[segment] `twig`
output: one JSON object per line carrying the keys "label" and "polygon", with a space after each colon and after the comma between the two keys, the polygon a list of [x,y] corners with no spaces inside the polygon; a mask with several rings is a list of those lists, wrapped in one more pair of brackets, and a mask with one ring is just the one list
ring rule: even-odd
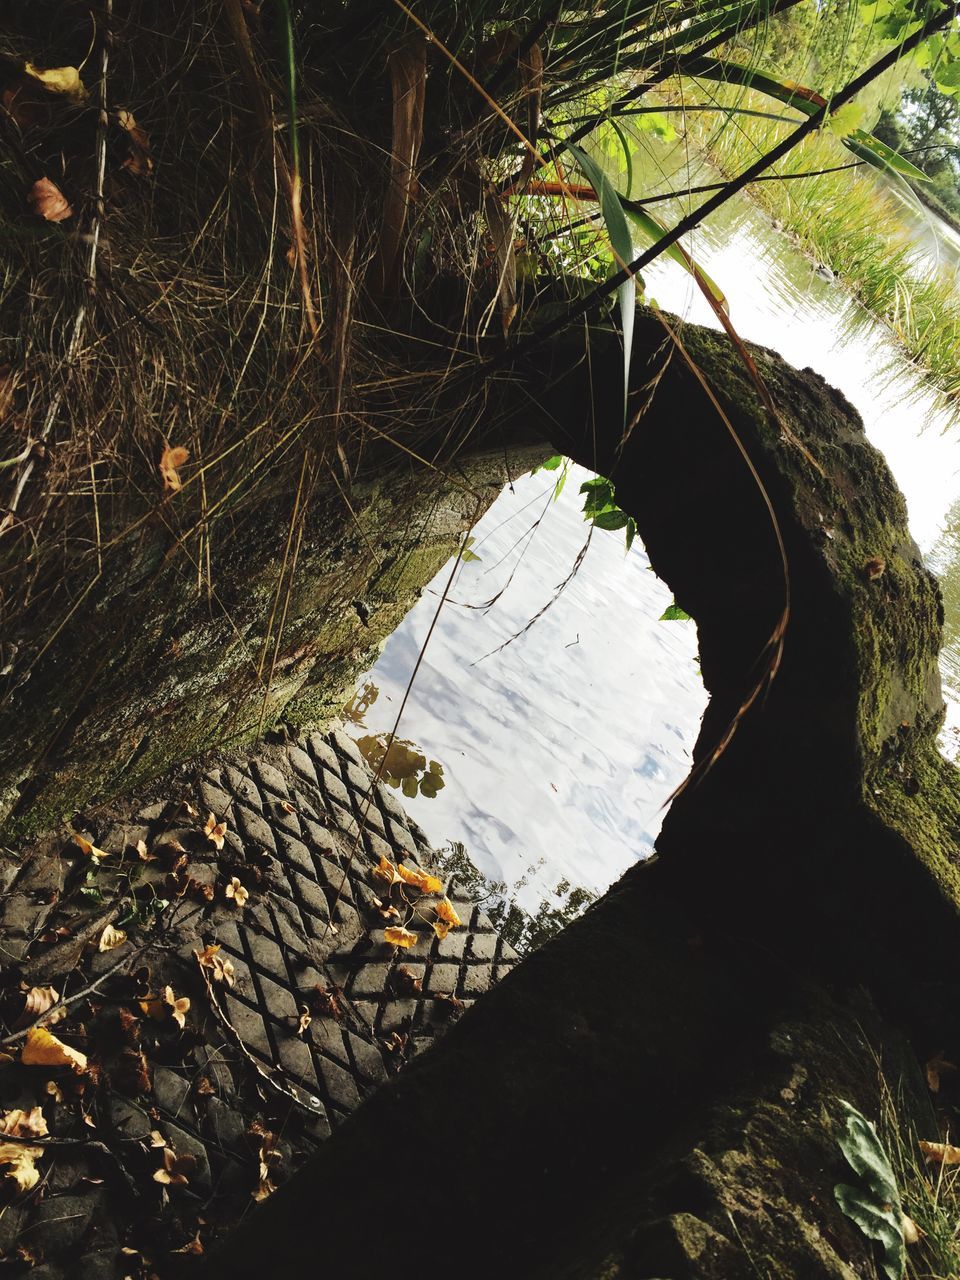
{"label": "twig", "polygon": [[211,981],[204,967],[198,960],[198,967],[206,988],[209,1005],[217,1020],[228,1036],[257,1074],[273,1092],[315,1117],[318,1113],[315,1107],[301,1099],[297,1094],[281,1085],[265,1070],[251,1053],[237,1030],[220,1006]]}
{"label": "twig", "polygon": [[[136,960],[147,950],[158,945],[158,936],[149,938],[132,952],[124,955],[102,973],[70,996],[62,999],[41,1014],[28,1026],[0,1041],[0,1049],[17,1044],[32,1030],[44,1024],[60,1011],[68,1009],[90,994],[99,990],[100,986],[120,969]],[[101,925],[110,923],[120,910],[119,904],[108,913],[97,918],[89,932],[94,934]],[[170,931],[175,925],[182,926],[204,909],[198,906],[181,920],[172,919],[160,935]]]}

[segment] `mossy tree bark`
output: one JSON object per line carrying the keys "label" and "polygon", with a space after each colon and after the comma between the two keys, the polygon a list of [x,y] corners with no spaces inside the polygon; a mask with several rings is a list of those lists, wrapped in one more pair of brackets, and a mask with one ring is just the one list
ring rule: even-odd
{"label": "mossy tree bark", "polygon": [[[633,868],[583,918],[527,960],[432,1051],[364,1105],[306,1169],[257,1211],[208,1267],[208,1275],[382,1275],[412,1251],[426,1267],[439,1253],[465,1277],[873,1276],[873,1247],[838,1213],[831,1187],[845,1176],[835,1137],[838,1096],[876,1115],[882,1061],[915,1119],[931,1120],[915,1057],[956,1037],[956,990],[947,961],[958,940],[958,790],[955,773],[937,754],[934,737],[943,715],[936,664],[941,619],[938,589],[908,534],[904,502],[853,409],[813,372],[797,373],[771,352],[752,352],[781,416],[773,422],[731,347],[707,331],[685,328],[683,346],[710,386],[728,426],[676,349],[666,363],[658,320],[640,315],[632,382],[651,404],[621,448],[617,336],[595,330],[587,367],[579,334],[516,371],[555,446],[615,479],[621,507],[635,515],[653,564],[698,622],[704,678],[712,698],[694,758],[709,759],[761,672],[762,655],[784,605],[784,579],[770,515],[731,434],[743,443],[772,502],[788,557],[791,610],[781,668],[714,764],[672,804],[654,862]],[[319,1206],[329,1227],[311,1228]],[[448,1242],[446,1222],[463,1232]]]}

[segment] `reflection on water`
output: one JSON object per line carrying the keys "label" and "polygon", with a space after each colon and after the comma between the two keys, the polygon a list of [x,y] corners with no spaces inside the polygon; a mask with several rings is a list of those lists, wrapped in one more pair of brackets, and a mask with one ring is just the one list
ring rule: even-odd
{"label": "reflection on water", "polygon": [[357,690],[344,707],[341,714],[345,721],[356,726],[363,726],[369,709],[376,701],[379,696],[380,691],[377,685],[367,680]]}
{"label": "reflection on water", "polygon": [[[650,854],[666,798],[685,775],[706,698],[695,663],[697,649],[694,623],[658,621],[671,603],[671,591],[653,575],[639,545],[625,557],[622,536],[595,530],[588,547],[576,491],[587,473],[576,474],[555,502],[553,477],[540,473],[513,482],[474,531],[471,549],[481,560],[461,565],[452,595],[432,637],[401,727],[431,754],[456,766],[443,792],[426,804],[420,782],[407,805],[435,843],[463,842],[496,900],[509,899],[546,924],[567,918],[573,890],[600,892],[632,862]],[[799,368],[811,367],[842,391],[861,413],[870,439],[885,453],[908,502],[912,531],[932,567],[942,575],[948,616],[943,668],[951,732],[960,726],[960,455],[935,397],[913,377],[887,330],[864,313],[838,283],[825,280],[748,202],[738,198],[701,225],[686,245],[730,298],[732,318],[742,337],[773,348]],[[387,644],[373,674],[382,696],[365,710],[374,737],[389,729],[439,601],[439,577]],[[715,328],[715,317],[680,268],[660,260],[644,272],[648,290],[664,308]],[[580,570],[532,627],[524,628],[554,596],[582,552]]]}
{"label": "reflection on water", "polygon": [[[446,765],[446,788],[428,804],[418,795],[407,806],[436,844],[462,841],[487,880],[536,918],[545,901],[553,912],[565,910],[574,887],[599,893],[635,859],[650,854],[664,800],[684,776],[706,697],[695,664],[696,634],[693,622],[659,622],[673,595],[650,571],[647,556],[637,542],[626,555],[622,532],[590,531],[583,521],[577,489],[588,473],[575,467],[557,501],[552,473],[522,476],[503,493],[474,531],[476,560],[462,565],[425,654],[400,730]],[[441,574],[387,644],[371,677],[381,695],[367,713],[368,732],[389,731],[439,601]],[[581,568],[532,628],[522,629],[554,596],[582,552]]]}
{"label": "reflection on water", "polygon": [[[428,759],[411,740],[395,737],[391,740],[389,731],[355,737],[356,745],[376,775],[387,785],[401,790],[409,800],[420,796],[432,800],[445,785],[444,770],[439,761]],[[365,727],[365,718],[381,693],[379,687],[371,681],[364,681],[343,709],[342,715],[345,722],[357,729]]]}
{"label": "reflection on water", "polygon": [[425,755],[408,739],[391,738],[388,732],[371,735],[365,735],[356,739],[356,745],[375,773],[379,772],[382,781],[395,789],[399,788],[407,798],[413,799],[419,795],[429,799],[435,798],[445,784],[442,766],[435,760],[430,760],[429,766]]}

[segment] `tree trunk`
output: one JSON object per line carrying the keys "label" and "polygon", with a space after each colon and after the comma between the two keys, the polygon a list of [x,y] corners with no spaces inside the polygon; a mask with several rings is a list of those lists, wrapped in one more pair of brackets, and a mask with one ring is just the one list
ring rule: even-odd
{"label": "tree trunk", "polygon": [[[640,396],[656,374],[652,403],[620,449],[617,335],[594,331],[589,366],[562,342],[518,372],[556,447],[615,479],[620,506],[634,515],[654,566],[699,624],[703,676],[712,697],[694,758],[703,767],[739,715],[738,727],[720,754],[672,804],[653,862],[634,867],[585,916],[527,960],[432,1051],[369,1101],[292,1181],[251,1216],[208,1267],[208,1275],[388,1275],[410,1251],[468,1277],[873,1276],[872,1247],[839,1213],[831,1188],[845,1177],[835,1135],[840,1097],[876,1117],[884,1088],[879,1062],[903,1098],[899,1119],[934,1127],[915,1058],[956,1038],[956,987],[948,961],[957,941],[957,788],[954,770],[938,757],[940,597],[907,531],[904,501],[852,408],[813,372],[797,373],[771,352],[751,352],[779,411],[774,423],[731,346],[713,334],[687,326],[681,351],[662,348],[659,321],[639,315],[632,383]],[[790,616],[779,672],[745,712],[740,710],[763,671],[763,652],[784,605],[784,580],[771,517],[733,437],[747,450],[775,513],[789,562]],[[701,369],[726,422],[690,370]]]}

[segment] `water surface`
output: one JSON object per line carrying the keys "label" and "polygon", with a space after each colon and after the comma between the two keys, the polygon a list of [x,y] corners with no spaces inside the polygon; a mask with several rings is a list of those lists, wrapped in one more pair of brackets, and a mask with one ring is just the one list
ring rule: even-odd
{"label": "water surface", "polygon": [[[558,594],[589,534],[579,514],[578,482],[588,474],[574,469],[558,501],[552,501],[554,474],[542,472],[519,480],[499,498],[475,531],[477,561],[463,565],[427,650],[400,732],[443,766],[444,786],[431,797],[417,793],[406,805],[436,843],[461,840],[484,875],[503,884],[527,911],[567,895],[572,885],[600,892],[634,860],[649,855],[668,795],[686,774],[706,698],[697,669],[695,624],[658,621],[672,597],[651,571],[639,543],[625,556],[622,534],[594,532],[578,572]],[[948,614],[943,670],[949,709],[947,743],[960,733],[960,457],[957,437],[935,395],[923,387],[885,328],[865,314],[838,283],[823,279],[747,199],[733,200],[692,235],[686,245],[726,293],[740,336],[775,349],[797,367],[811,367],[844,392],[863,417],[869,438],[883,450],[907,499],[912,531],[932,567],[943,575]],[[445,569],[390,640],[370,678],[381,691],[356,735],[389,729],[448,577]],[[658,262],[644,273],[648,291],[664,309],[715,327],[715,318],[687,275],[674,264]],[[918,252],[957,253],[951,240],[940,246],[918,235]],[[937,225],[922,214],[921,229]],[[523,629],[549,603],[532,627]]]}

